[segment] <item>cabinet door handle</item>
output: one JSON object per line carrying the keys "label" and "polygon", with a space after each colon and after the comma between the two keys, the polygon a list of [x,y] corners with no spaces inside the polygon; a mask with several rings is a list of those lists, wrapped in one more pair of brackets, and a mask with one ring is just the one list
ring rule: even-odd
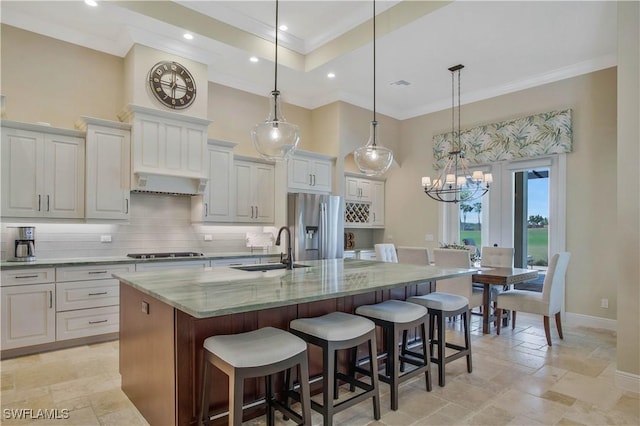
{"label": "cabinet door handle", "polygon": [[90,321],[87,323],[92,324],[94,324],[105,323],[109,321],[105,319],[105,320]]}
{"label": "cabinet door handle", "polygon": [[255,206],[255,212],[256,210],[255,218],[257,219],[259,217],[258,212],[258,206]]}
{"label": "cabinet door handle", "polygon": [[316,176],[315,174],[311,175],[313,176],[313,186],[316,186]]}
{"label": "cabinet door handle", "polygon": [[52,293],[54,292],[50,291],[49,292],[49,308],[51,309],[53,306],[53,302]]}
{"label": "cabinet door handle", "polygon": [[206,203],[204,204],[205,208],[205,212],[204,214],[206,218],[208,215],[208,203]]}
{"label": "cabinet door handle", "polygon": [[15,276],[16,279],[21,279],[36,278],[39,276],[37,275],[26,275],[24,276]]}
{"label": "cabinet door handle", "polygon": [[104,270],[106,271],[89,271],[88,274],[91,275],[100,274],[104,274],[108,272],[108,271]]}
{"label": "cabinet door handle", "polygon": [[309,174],[309,185],[312,186],[313,186],[313,175],[311,174]]}
{"label": "cabinet door handle", "polygon": [[51,196],[47,195],[47,212],[51,211],[50,210],[50,197]]}
{"label": "cabinet door handle", "polygon": [[105,295],[109,293],[105,291],[104,291],[104,292],[88,293],[88,296],[94,296]]}
{"label": "cabinet door handle", "polygon": [[254,216],[254,206],[251,206],[251,217],[253,220]]}
{"label": "cabinet door handle", "polygon": [[41,196],[42,195],[38,194],[38,211],[41,211]]}
{"label": "cabinet door handle", "polygon": [[128,214],[129,212],[129,200],[127,197],[125,200],[126,206],[125,210],[125,214]]}

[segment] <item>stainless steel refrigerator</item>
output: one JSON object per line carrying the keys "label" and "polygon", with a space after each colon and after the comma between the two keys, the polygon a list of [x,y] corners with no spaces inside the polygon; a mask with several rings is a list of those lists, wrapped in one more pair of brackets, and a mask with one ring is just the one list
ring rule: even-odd
{"label": "stainless steel refrigerator", "polygon": [[288,193],[288,225],[292,235],[293,254],[295,260],[309,260],[343,258],[344,236],[343,232],[344,226],[344,204],[341,196],[303,193]]}

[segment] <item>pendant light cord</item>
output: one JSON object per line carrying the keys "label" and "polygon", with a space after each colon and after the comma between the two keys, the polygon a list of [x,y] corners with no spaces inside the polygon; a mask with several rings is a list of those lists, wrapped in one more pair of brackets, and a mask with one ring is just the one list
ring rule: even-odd
{"label": "pendant light cord", "polygon": [[374,127],[373,134],[373,146],[376,146],[376,135],[375,126],[377,126],[376,113],[376,11],[375,0],[373,0],[373,123]]}
{"label": "pendant light cord", "polygon": [[279,5],[278,0],[276,0],[276,9],[275,30],[275,66],[274,89],[277,93],[277,80],[278,66],[277,68],[278,62],[278,33],[279,29],[278,24],[278,20],[279,12],[278,14]]}

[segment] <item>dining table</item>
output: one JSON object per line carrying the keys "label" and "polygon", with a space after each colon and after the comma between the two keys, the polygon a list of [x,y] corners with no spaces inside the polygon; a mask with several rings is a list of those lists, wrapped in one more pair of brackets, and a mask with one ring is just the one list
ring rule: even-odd
{"label": "dining table", "polygon": [[484,335],[490,333],[490,320],[492,317],[490,314],[490,300],[491,286],[494,285],[502,286],[502,287],[537,279],[538,275],[538,271],[534,269],[503,267],[479,267],[477,271],[473,273],[472,278],[473,283],[483,284],[484,288],[483,293],[482,318],[482,330]]}

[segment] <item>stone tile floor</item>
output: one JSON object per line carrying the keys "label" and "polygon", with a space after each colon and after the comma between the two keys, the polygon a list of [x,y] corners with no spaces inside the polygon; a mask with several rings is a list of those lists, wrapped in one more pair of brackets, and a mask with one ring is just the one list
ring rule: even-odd
{"label": "stone tile floor", "polygon": [[[478,316],[473,318],[472,346],[473,350],[473,374],[467,374],[464,358],[447,365],[445,388],[437,386],[437,369],[432,367],[434,383],[433,392],[426,392],[424,377],[418,377],[403,384],[400,393],[400,410],[390,411],[388,385],[381,384],[382,419],[373,421],[370,401],[366,401],[336,415],[333,423],[337,425],[491,425],[640,425],[640,400],[638,394],[620,390],[613,385],[616,366],[616,338],[614,332],[565,325],[565,340],[560,340],[552,328],[553,346],[547,347],[540,317],[520,313],[516,329],[504,328],[501,336],[481,334]],[[104,425],[143,425],[148,424],[121,390],[118,369],[118,342],[114,341],[5,360],[1,362],[1,425],[25,424]],[[58,410],[55,414],[68,419],[36,419],[39,409]],[[447,324],[449,338],[457,339],[461,336],[458,321]],[[28,419],[16,419],[11,416],[19,409],[32,409]],[[251,425],[265,425],[264,417],[245,423]],[[314,412],[313,424],[322,424],[322,417]],[[277,424],[292,424],[278,419]]]}

